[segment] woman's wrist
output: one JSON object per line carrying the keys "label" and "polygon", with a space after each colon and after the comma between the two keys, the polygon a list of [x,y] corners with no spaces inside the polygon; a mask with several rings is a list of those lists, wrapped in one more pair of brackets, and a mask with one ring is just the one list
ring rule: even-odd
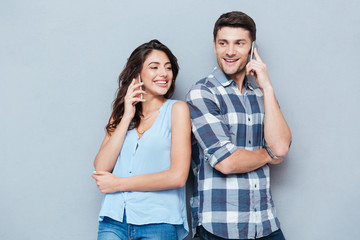
{"label": "woman's wrist", "polygon": [[124,115],[121,121],[122,122],[130,124],[133,118],[133,116],[128,115]]}
{"label": "woman's wrist", "polygon": [[117,177],[116,182],[116,192],[120,192],[125,190],[122,189],[122,178],[121,177]]}

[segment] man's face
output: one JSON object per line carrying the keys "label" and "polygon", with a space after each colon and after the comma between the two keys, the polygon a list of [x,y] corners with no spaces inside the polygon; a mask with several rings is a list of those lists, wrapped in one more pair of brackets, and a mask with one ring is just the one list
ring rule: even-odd
{"label": "man's face", "polygon": [[237,77],[239,74],[243,74],[245,71],[245,67],[247,63],[248,59],[248,55],[250,51],[251,47],[251,43],[250,32],[244,28],[236,27],[222,27],[217,33],[216,38],[214,42],[215,49],[215,53],[217,56],[217,60],[219,68],[227,75],[233,79]]}

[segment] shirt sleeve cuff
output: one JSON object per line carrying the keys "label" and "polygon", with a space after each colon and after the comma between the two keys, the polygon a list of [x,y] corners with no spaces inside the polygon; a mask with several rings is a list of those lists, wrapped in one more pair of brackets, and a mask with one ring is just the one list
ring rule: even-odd
{"label": "shirt sleeve cuff", "polygon": [[208,154],[207,152],[204,152],[205,160],[206,161],[213,167],[219,162],[223,160],[229,156],[234,152],[238,149],[237,148],[232,142],[228,141],[223,144],[220,145],[223,145],[212,154]]}
{"label": "shirt sleeve cuff", "polygon": [[264,147],[265,149],[272,159],[281,159],[275,155],[267,145],[265,139],[264,142]]}

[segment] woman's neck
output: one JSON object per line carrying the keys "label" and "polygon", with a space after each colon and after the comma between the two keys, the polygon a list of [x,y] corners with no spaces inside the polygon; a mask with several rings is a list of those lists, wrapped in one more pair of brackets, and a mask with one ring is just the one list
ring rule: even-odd
{"label": "woman's neck", "polygon": [[142,105],[142,112],[144,116],[145,117],[155,111],[160,109],[162,105],[166,102],[167,99],[163,96],[156,97],[150,96],[145,95],[145,97],[146,101],[141,103]]}

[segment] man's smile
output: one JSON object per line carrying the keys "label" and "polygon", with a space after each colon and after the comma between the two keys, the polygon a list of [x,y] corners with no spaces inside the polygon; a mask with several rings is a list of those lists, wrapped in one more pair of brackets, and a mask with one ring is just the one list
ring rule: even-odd
{"label": "man's smile", "polygon": [[237,63],[239,59],[237,58],[238,59],[229,58],[225,58],[223,59],[226,63],[231,65],[236,63],[236,61]]}

